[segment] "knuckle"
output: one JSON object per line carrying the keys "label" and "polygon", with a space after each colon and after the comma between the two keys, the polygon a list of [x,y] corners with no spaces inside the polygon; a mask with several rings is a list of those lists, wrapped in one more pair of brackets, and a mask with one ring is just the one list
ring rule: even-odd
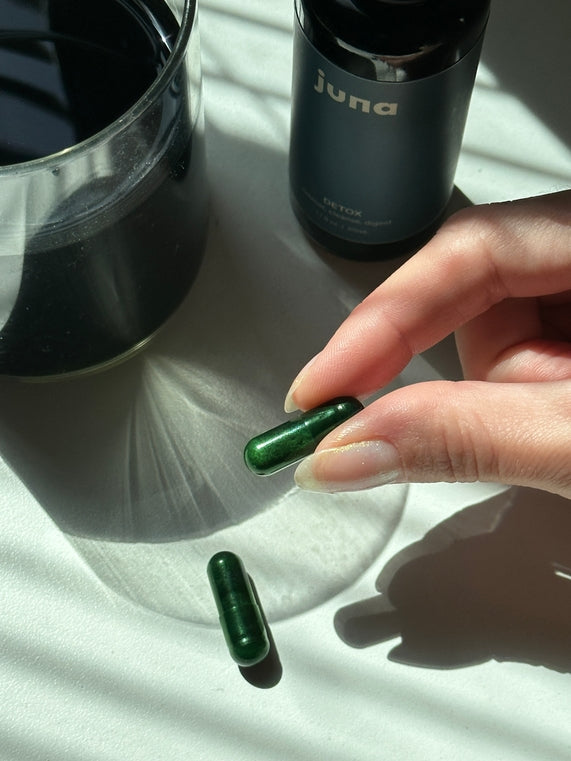
{"label": "knuckle", "polygon": [[[462,394],[455,391],[457,384],[453,382],[440,382],[435,389],[430,383],[426,391],[434,395],[430,401],[425,399],[419,411],[419,425],[411,432],[412,438],[409,449],[412,455],[409,465],[410,473],[414,472],[417,480],[429,481],[440,480],[450,482],[488,481],[496,478],[499,472],[500,464],[492,434],[488,431],[485,416],[472,407],[468,408],[462,404]],[[442,397],[447,403],[440,403]]]}

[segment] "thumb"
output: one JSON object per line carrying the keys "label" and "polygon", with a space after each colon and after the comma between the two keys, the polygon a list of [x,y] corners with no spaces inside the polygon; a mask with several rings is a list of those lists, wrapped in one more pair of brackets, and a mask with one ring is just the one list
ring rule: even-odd
{"label": "thumb", "polygon": [[536,383],[504,383],[436,381],[411,385],[392,392],[374,402],[323,440],[314,454],[300,464],[295,475],[297,485],[308,490],[330,492],[359,490],[388,483],[454,481],[463,482],[482,481],[536,487],[571,498],[571,381]]}

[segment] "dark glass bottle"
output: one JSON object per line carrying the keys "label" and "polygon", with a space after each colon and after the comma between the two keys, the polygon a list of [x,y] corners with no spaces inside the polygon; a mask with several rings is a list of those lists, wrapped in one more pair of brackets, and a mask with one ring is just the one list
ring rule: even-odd
{"label": "dark glass bottle", "polygon": [[384,259],[410,252],[426,241],[438,227],[452,192],[459,152],[491,0],[296,0],[290,163],[291,204],[307,235],[329,250],[347,258],[366,260]]}

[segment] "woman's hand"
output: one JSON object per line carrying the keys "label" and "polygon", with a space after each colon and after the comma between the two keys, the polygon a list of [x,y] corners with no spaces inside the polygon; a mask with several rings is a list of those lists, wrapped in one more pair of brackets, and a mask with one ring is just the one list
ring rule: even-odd
{"label": "woman's hand", "polygon": [[295,478],[301,487],[323,491],[355,490],[392,482],[462,481],[480,480],[532,486],[571,497],[571,190],[547,196],[463,210],[445,223],[433,239],[370,295],[349,316],[322,351],[302,371],[293,384],[286,401],[286,409],[307,409],[342,394],[365,397],[383,387],[404,368],[410,359],[454,331],[466,380],[458,382],[439,381],[410,385],[381,397],[322,441],[315,453],[298,467]]}

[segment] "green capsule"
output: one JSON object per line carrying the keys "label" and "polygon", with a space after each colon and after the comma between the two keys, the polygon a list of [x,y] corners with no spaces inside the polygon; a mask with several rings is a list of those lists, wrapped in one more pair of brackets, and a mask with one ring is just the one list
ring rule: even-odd
{"label": "green capsule", "polygon": [[245,447],[244,456],[247,467],[253,472],[259,475],[270,475],[311,454],[323,438],[340,424],[362,410],[363,406],[358,400],[351,397],[341,397],[303,413],[295,418],[251,439]]}
{"label": "green capsule", "polygon": [[270,647],[268,635],[264,621],[249,579],[240,558],[230,551],[222,551],[215,554],[208,563],[207,572],[219,615],[221,625],[228,648],[233,659],[241,666],[252,666],[263,660],[268,654]]}

